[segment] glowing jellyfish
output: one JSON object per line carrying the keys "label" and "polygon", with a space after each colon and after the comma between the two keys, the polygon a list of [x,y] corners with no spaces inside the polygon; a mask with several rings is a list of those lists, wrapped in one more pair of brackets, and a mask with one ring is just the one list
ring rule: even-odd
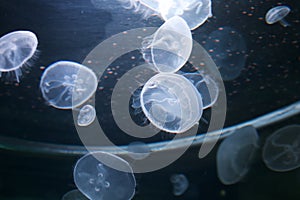
{"label": "glowing jellyfish", "polygon": [[212,16],[211,5],[211,0],[166,0],[160,1],[162,0],[118,0],[122,2],[129,3],[129,6],[125,7],[126,9],[133,8],[135,9],[135,12],[139,12],[143,14],[145,18],[149,17],[151,15],[157,15],[166,21],[175,16],[180,16],[186,21],[188,25],[191,30],[195,29],[204,23],[208,18]]}
{"label": "glowing jellyfish", "polygon": [[183,194],[188,188],[189,186],[189,182],[187,178],[184,174],[173,174],[170,178],[170,182],[172,183],[173,187],[173,193],[175,196],[179,196]]}
{"label": "glowing jellyfish", "polygon": [[[18,82],[20,82],[20,78],[22,74],[22,67],[28,65],[28,61],[33,57],[37,49],[38,40],[35,34],[29,31],[15,31],[5,35],[0,38],[0,78],[3,73],[8,73],[7,76],[8,78],[12,77]],[[14,77],[9,73],[14,72]]]}
{"label": "glowing jellyfish", "polygon": [[43,96],[46,101],[52,106],[56,108],[63,109],[71,109],[78,106],[82,104],[92,96],[96,90],[97,86],[97,78],[94,72],[85,66],[78,63],[67,61],[58,61],[47,68],[44,72],[41,79],[40,84],[40,88]]}
{"label": "glowing jellyfish", "polygon": [[72,190],[66,193],[62,198],[62,200],[87,200],[89,199],[85,197],[79,190],[75,189],[73,190]]}
{"label": "glowing jellyfish", "polygon": [[203,109],[213,106],[213,105],[217,100],[219,93],[219,88],[217,84],[212,78],[207,75],[203,75],[198,72],[193,72],[195,73],[184,73],[180,74],[182,75],[186,78],[191,81],[194,86],[195,86],[202,98],[203,104]]}
{"label": "glowing jellyfish", "polygon": [[209,53],[219,69],[223,80],[232,80],[238,77],[245,66],[247,54],[247,50],[246,43],[242,35],[236,30],[230,27],[222,27],[222,28],[212,32],[209,36],[205,42],[204,47]]}
{"label": "glowing jellyfish", "polygon": [[288,24],[284,19],[290,12],[290,8],[287,6],[276,6],[268,11],[265,16],[265,20],[267,24],[273,24],[277,22],[279,22],[282,26],[286,27],[289,26],[289,22]]}
{"label": "glowing jellyfish", "polygon": [[300,165],[300,125],[291,125],[282,128],[276,131],[270,136],[268,138],[263,148],[263,160],[267,167],[272,170],[282,172],[292,170],[298,168]]}
{"label": "glowing jellyfish", "polygon": [[180,75],[176,74],[161,73],[154,76],[147,81],[143,88],[141,93],[140,100],[143,112],[152,124],[158,128],[167,132],[174,133],[180,133],[184,132],[188,130],[197,123],[200,119],[203,111],[202,107],[202,99],[197,90],[192,84],[189,80]]}
{"label": "glowing jellyfish", "polygon": [[220,180],[223,184],[228,185],[236,183],[240,181],[248,173],[250,166],[259,147],[258,142],[258,135],[256,130],[253,126],[249,126],[240,129],[235,132],[224,140],[220,145],[217,152],[217,168],[218,176]]}
{"label": "glowing jellyfish", "polygon": [[190,31],[185,21],[180,17],[175,16],[167,21],[152,35],[144,38],[142,45],[142,53],[145,60],[153,63],[156,68],[159,72],[175,72],[179,70],[186,62],[189,58],[192,50],[192,36]]}
{"label": "glowing jellyfish", "polygon": [[78,119],[77,120],[77,124],[80,126],[87,126],[91,124],[95,119],[96,117],[96,113],[95,108],[91,105],[86,105],[82,107],[79,111]]}
{"label": "glowing jellyfish", "polygon": [[[124,160],[119,157],[109,153],[103,152],[94,152],[86,155],[79,159],[76,163],[73,176],[74,176],[74,181],[79,190],[87,197],[92,200],[105,200],[109,199],[118,200],[129,200],[134,196],[136,183],[135,178],[133,174],[131,166]],[[115,169],[109,166],[116,166],[123,171],[120,171]]]}

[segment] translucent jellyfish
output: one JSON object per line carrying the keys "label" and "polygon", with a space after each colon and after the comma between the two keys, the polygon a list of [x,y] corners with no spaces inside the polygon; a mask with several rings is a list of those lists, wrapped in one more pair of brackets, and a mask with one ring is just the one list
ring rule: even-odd
{"label": "translucent jellyfish", "polygon": [[143,14],[145,18],[149,17],[151,15],[157,15],[166,21],[175,16],[180,16],[186,21],[188,25],[191,30],[195,29],[204,23],[208,18],[212,16],[211,5],[211,0],[166,0],[160,1],[162,0],[118,0],[122,2],[129,3],[129,6],[125,7],[126,9],[133,8],[135,9],[135,11]]}
{"label": "translucent jellyfish", "polygon": [[141,93],[140,100],[143,112],[152,124],[158,128],[167,132],[174,133],[180,133],[184,132],[188,130],[193,126],[200,120],[203,110],[202,99],[197,90],[192,84],[189,80],[178,74],[173,74],[161,73],[154,76],[147,81],[143,88]]}
{"label": "translucent jellyfish", "polygon": [[283,19],[289,14],[290,10],[291,9],[287,6],[276,6],[268,11],[265,16],[265,20],[267,24],[273,24],[277,22],[279,22],[282,26],[286,27],[290,24]]}
{"label": "translucent jellyfish", "polygon": [[170,182],[172,183],[173,187],[173,193],[175,196],[179,196],[183,194],[188,188],[189,186],[189,182],[187,178],[184,174],[173,174],[170,178]]}
{"label": "translucent jellyfish", "polygon": [[[1,37],[0,40],[0,78],[3,73],[7,73],[7,77],[15,79],[18,82],[20,82],[20,78],[22,75],[22,67],[29,65],[28,61],[33,57],[37,49],[38,40],[35,34],[29,31],[16,31],[7,34]],[[14,76],[11,75],[11,72],[13,72]]]}
{"label": "translucent jellyfish", "polygon": [[62,200],[88,200],[88,198],[83,195],[79,190],[75,189],[73,190],[72,190],[66,193],[62,198]]}
{"label": "translucent jellyfish", "polygon": [[217,152],[217,168],[218,176],[220,180],[223,184],[228,185],[236,183],[240,181],[247,174],[252,163],[256,153],[259,147],[258,142],[258,136],[257,132],[255,128],[251,126],[247,126],[238,130],[224,140],[220,145]]}
{"label": "translucent jellyfish", "polygon": [[207,50],[218,67],[221,74],[223,80],[232,80],[238,77],[245,65],[247,54],[247,50],[246,43],[243,37],[239,32],[234,29],[230,27],[223,27],[209,34],[209,36],[205,42],[204,47]]}
{"label": "translucent jellyfish", "polygon": [[95,119],[96,117],[96,113],[95,108],[91,105],[86,105],[82,107],[79,111],[78,119],[77,120],[77,124],[80,126],[87,126],[91,124]]}
{"label": "translucent jellyfish", "polygon": [[142,43],[142,53],[145,60],[153,63],[156,68],[159,72],[175,72],[179,70],[186,62],[189,58],[192,50],[192,36],[190,31],[185,21],[180,17],[175,16],[167,21],[152,35],[145,38]]}
{"label": "translucent jellyfish", "polygon": [[63,109],[71,109],[78,106],[82,104],[92,96],[96,90],[97,86],[97,78],[94,72],[85,66],[78,63],[73,62],[69,61],[58,61],[47,68],[44,72],[41,79],[40,84],[40,88],[43,96],[46,101],[52,106],[56,108]]}
{"label": "translucent jellyfish", "polygon": [[[124,160],[112,154],[104,152],[94,152],[85,155],[77,161],[74,171],[74,181],[79,190],[87,197],[92,200],[104,200],[108,199],[121,200],[129,200],[134,196],[136,183],[135,178],[133,174],[131,166]],[[119,171],[113,168],[108,166],[114,165],[123,171]]]}
{"label": "translucent jellyfish", "polygon": [[267,167],[272,170],[282,172],[292,170],[298,168],[300,165],[300,125],[291,125],[282,128],[276,131],[270,136],[267,139],[263,148],[263,160]]}
{"label": "translucent jellyfish", "polygon": [[219,88],[217,84],[212,78],[207,75],[203,75],[198,72],[193,72],[195,73],[184,73],[180,74],[182,75],[186,78],[191,81],[194,86],[195,86],[202,98],[203,104],[203,109],[213,106],[213,105],[217,100],[219,93]]}
{"label": "translucent jellyfish", "polygon": [[141,142],[133,142],[128,145],[127,150],[129,152],[128,155],[132,158],[136,160],[141,160],[149,156],[150,154],[150,150],[149,146],[145,143]]}

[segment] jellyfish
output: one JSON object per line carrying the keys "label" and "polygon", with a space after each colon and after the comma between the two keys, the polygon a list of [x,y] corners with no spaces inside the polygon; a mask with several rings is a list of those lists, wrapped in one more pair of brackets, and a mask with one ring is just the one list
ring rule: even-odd
{"label": "jellyfish", "polygon": [[258,142],[258,136],[257,132],[255,128],[251,126],[247,126],[236,131],[231,135],[224,140],[220,145],[217,152],[217,168],[218,176],[220,180],[223,184],[228,185],[236,183],[243,179],[248,172],[257,151],[259,147]]}
{"label": "jellyfish", "polygon": [[299,136],[300,130],[300,125],[290,125],[282,128],[276,131],[270,136],[267,139],[263,148],[263,160],[268,168],[274,171],[283,172],[292,170],[298,168],[300,165],[300,134]]}
{"label": "jellyfish", "polygon": [[94,72],[85,66],[75,62],[67,61],[58,61],[48,67],[44,72],[41,78],[40,84],[40,88],[44,99],[52,106],[59,109],[71,109],[81,105],[91,97],[95,92],[97,88],[97,78]]}
{"label": "jellyfish", "polygon": [[129,152],[128,155],[132,158],[136,160],[142,160],[150,155],[150,150],[149,146],[145,143],[141,142],[133,142],[128,145],[127,150]]}
{"label": "jellyfish", "polygon": [[73,190],[72,190],[66,193],[62,198],[62,200],[87,200],[89,199],[85,197],[79,190],[75,189]]}
{"label": "jellyfish", "polygon": [[128,3],[130,5],[125,7],[127,9],[135,8],[135,12],[142,13],[145,18],[147,18],[152,15],[156,15],[166,21],[170,19],[175,16],[179,16],[183,18],[187,22],[189,29],[194,30],[205,22],[208,18],[212,16],[211,5],[211,0],[166,0],[162,1],[158,0],[118,0],[124,3]]}
{"label": "jellyfish", "polygon": [[193,127],[200,120],[203,110],[202,99],[197,90],[192,84],[189,80],[180,75],[176,74],[163,73],[159,73],[148,80],[145,84],[142,90],[140,98],[140,102],[144,113],[149,120],[153,125],[161,130],[172,133],[181,133],[186,131]]}
{"label": "jellyfish", "polygon": [[[135,193],[135,189],[136,183],[134,175],[131,166],[124,160],[119,157],[109,153],[105,152],[93,152],[87,154],[78,160],[75,166],[73,175],[75,184],[80,191],[82,193],[91,200],[104,200],[108,199],[121,200],[127,200],[132,199]],[[122,169],[122,171],[117,170],[116,168]],[[114,169],[113,166],[117,166]]]}
{"label": "jellyfish", "polygon": [[180,17],[176,16],[171,18],[164,23],[154,34],[145,38],[142,43],[142,50],[143,58],[147,61],[154,64],[154,65],[159,72],[175,72],[179,70],[186,62],[189,58],[192,50],[192,36],[190,31],[185,21]]}
{"label": "jellyfish", "polygon": [[278,22],[283,26],[285,27],[290,26],[289,23],[284,20],[284,19],[290,12],[290,8],[287,6],[276,6],[268,11],[265,16],[265,20],[267,24],[273,24],[277,22]]}
{"label": "jellyfish", "polygon": [[87,126],[91,124],[95,119],[96,117],[96,113],[95,108],[91,105],[86,105],[82,107],[79,111],[78,119],[77,120],[77,124],[80,126]]}
{"label": "jellyfish", "polygon": [[[7,34],[1,37],[0,40],[0,78],[3,73],[7,73],[6,76],[8,78],[20,82],[20,78],[22,75],[22,68],[30,65],[30,61],[34,56],[37,51],[38,40],[36,36],[33,32],[27,31],[16,31]],[[11,74],[14,73],[14,76]]]}
{"label": "jellyfish", "polygon": [[175,196],[179,196],[183,194],[188,188],[189,186],[189,182],[187,178],[184,174],[173,174],[170,178],[170,182],[172,183],[173,187],[173,193]]}
{"label": "jellyfish", "polygon": [[247,51],[246,43],[242,35],[236,30],[230,27],[223,27],[217,30],[210,33],[206,41],[205,42],[204,47],[209,53],[219,69],[223,80],[227,81],[232,80],[238,77],[243,69],[245,65],[246,61]]}

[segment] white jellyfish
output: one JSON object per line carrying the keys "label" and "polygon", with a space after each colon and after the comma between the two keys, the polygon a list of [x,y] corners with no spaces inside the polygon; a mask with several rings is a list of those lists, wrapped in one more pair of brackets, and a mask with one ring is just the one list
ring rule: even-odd
{"label": "white jellyfish", "polygon": [[175,16],[180,16],[186,21],[188,25],[191,30],[195,29],[204,23],[208,18],[212,16],[211,5],[211,0],[166,0],[160,1],[162,0],[119,0],[120,2],[127,3],[126,9],[134,8],[135,12],[139,12],[143,14],[145,18],[149,17],[151,15],[156,15],[160,17],[166,21]]}
{"label": "white jellyfish", "polygon": [[[109,153],[103,152],[94,152],[87,154],[78,160],[75,166],[73,175],[75,184],[82,193],[91,200],[104,200],[108,199],[121,200],[127,200],[132,199],[135,193],[135,189],[136,183],[134,175],[131,166],[124,160],[119,157]],[[118,169],[123,169],[120,171],[107,165],[112,165],[117,166]]]}
{"label": "white jellyfish", "polygon": [[144,86],[141,93],[140,100],[143,112],[152,124],[161,130],[172,133],[181,133],[186,131],[193,127],[200,119],[202,115],[203,109],[202,99],[196,88],[192,84],[189,80],[178,74],[159,73],[148,80]]}
{"label": "white jellyfish", "polygon": [[300,125],[289,125],[278,130],[268,137],[263,148],[263,160],[267,167],[272,170],[282,172],[289,171],[300,167]]}
{"label": "white jellyfish", "polygon": [[265,20],[267,24],[273,24],[277,22],[279,22],[282,26],[286,27],[290,24],[283,19],[290,13],[290,8],[287,6],[276,6],[268,11],[265,16]]}
{"label": "white jellyfish", "polygon": [[75,189],[73,190],[72,190],[68,192],[65,194],[64,195],[62,198],[62,200],[88,200],[88,198],[83,195],[79,190]]}
{"label": "white jellyfish", "polygon": [[187,190],[189,186],[189,182],[187,178],[184,174],[173,174],[170,178],[170,182],[172,183],[173,187],[173,193],[175,196],[179,196],[183,194]]}
{"label": "white jellyfish", "polygon": [[56,108],[63,109],[71,109],[81,105],[91,97],[95,92],[97,88],[97,78],[94,72],[90,69],[85,66],[75,62],[67,61],[59,61],[47,67],[43,74],[40,83],[40,88],[43,96],[46,101],[52,106]]}
{"label": "white jellyfish", "polygon": [[[10,80],[15,80],[20,83],[20,78],[22,75],[22,67],[29,65],[28,61],[32,58],[37,50],[38,40],[35,34],[29,31],[15,31],[5,35],[0,38],[0,78],[3,73],[7,73],[6,76]],[[11,73],[15,73],[13,77]]]}
{"label": "white jellyfish", "polygon": [[77,124],[80,126],[87,126],[89,125],[95,120],[96,116],[96,112],[95,108],[91,105],[87,105],[83,106],[79,111],[79,114],[77,120]]}
{"label": "white jellyfish", "polygon": [[176,72],[186,63],[190,56],[192,49],[192,36],[190,31],[185,21],[180,17],[176,16],[166,21],[153,35],[144,38],[142,45],[142,53],[145,60],[153,63],[156,68],[159,72]]}
{"label": "white jellyfish", "polygon": [[257,151],[259,147],[258,142],[258,136],[257,132],[255,128],[251,126],[247,126],[238,130],[224,140],[220,145],[217,152],[217,168],[218,176],[220,180],[223,184],[228,185],[236,183],[243,179],[248,172]]}

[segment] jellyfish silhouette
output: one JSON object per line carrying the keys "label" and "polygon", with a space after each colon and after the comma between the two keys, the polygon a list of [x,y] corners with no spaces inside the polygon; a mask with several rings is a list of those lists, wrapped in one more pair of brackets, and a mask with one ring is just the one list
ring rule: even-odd
{"label": "jellyfish silhouette", "polygon": [[78,106],[82,104],[92,96],[96,90],[97,86],[97,78],[94,72],[85,66],[75,62],[67,61],[58,61],[47,68],[44,72],[41,79],[40,84],[40,88],[43,96],[46,101],[52,106],[56,108],[63,109],[71,109]]}
{"label": "jellyfish silhouette", "polygon": [[73,190],[72,190],[66,193],[62,198],[62,200],[88,200],[88,198],[83,195],[79,190],[75,189]]}
{"label": "jellyfish silhouette", "polygon": [[182,0],[166,0],[162,1],[158,0],[119,0],[120,2],[128,4],[124,7],[128,9],[134,8],[135,12],[142,13],[145,18],[147,18],[152,15],[156,15],[166,21],[175,16],[180,16],[186,21],[188,25],[191,30],[195,29],[204,23],[208,18],[212,16],[211,5],[211,0],[188,0],[190,1]]}
{"label": "jellyfish silhouette", "polygon": [[[104,152],[95,152],[87,154],[78,160],[75,166],[73,175],[74,177],[74,181],[79,190],[87,197],[92,200],[104,200],[108,199],[121,200],[129,200],[134,196],[136,183],[135,178],[133,174],[131,166],[124,160],[112,154]],[[122,169],[122,171],[117,170],[107,165],[113,165],[118,166],[118,169]]]}
{"label": "jellyfish silhouette", "polygon": [[277,22],[278,22],[283,26],[285,27],[290,26],[289,23],[284,20],[284,19],[290,12],[290,8],[287,6],[277,6],[269,10],[268,11],[265,16],[265,20],[267,24],[273,24]]}
{"label": "jellyfish silhouette", "polygon": [[267,139],[263,148],[263,160],[267,167],[272,170],[282,172],[289,171],[298,168],[300,165],[300,134],[299,136],[300,130],[300,125],[290,125],[282,128],[276,131],[270,136]]}
{"label": "jellyfish silhouette", "polygon": [[141,93],[140,100],[143,112],[152,124],[161,130],[172,133],[180,133],[184,132],[188,130],[193,126],[200,120],[203,110],[202,99],[197,90],[192,84],[189,80],[180,75],[176,74],[163,73],[159,73],[148,80],[144,86]]}
{"label": "jellyfish silhouette", "polygon": [[166,21],[153,35],[144,38],[142,45],[142,50],[143,58],[147,61],[154,64],[154,65],[159,72],[175,72],[179,70],[186,62],[189,58],[192,50],[192,36],[190,31],[185,21],[180,17],[176,16]]}
{"label": "jellyfish silhouette", "polygon": [[96,113],[95,108],[91,105],[87,105],[83,106],[79,111],[79,114],[77,120],[77,124],[80,126],[87,126],[91,124],[95,119],[96,117]]}
{"label": "jellyfish silhouette", "polygon": [[258,136],[257,132],[255,128],[251,126],[247,126],[238,130],[224,140],[219,147],[217,153],[217,168],[218,176],[220,180],[223,184],[228,185],[236,183],[243,179],[248,172],[251,164],[252,164],[255,154],[258,149]]}
{"label": "jellyfish silhouette", "polygon": [[170,182],[172,183],[173,187],[173,193],[175,196],[179,196],[183,194],[188,188],[189,186],[189,182],[187,178],[184,174],[173,174],[170,178]]}
{"label": "jellyfish silhouette", "polygon": [[0,38],[0,78],[3,73],[6,73],[6,77],[10,80],[15,80],[20,83],[20,78],[22,75],[22,68],[30,65],[29,60],[34,57],[35,53],[37,50],[38,40],[35,34],[29,31],[15,31],[5,35]]}
{"label": "jellyfish silhouette", "polygon": [[247,49],[245,41],[242,35],[236,30],[230,27],[224,27],[220,30],[217,30],[210,33],[208,37],[203,46],[209,53],[219,69],[223,80],[232,80],[238,77],[245,65]]}

